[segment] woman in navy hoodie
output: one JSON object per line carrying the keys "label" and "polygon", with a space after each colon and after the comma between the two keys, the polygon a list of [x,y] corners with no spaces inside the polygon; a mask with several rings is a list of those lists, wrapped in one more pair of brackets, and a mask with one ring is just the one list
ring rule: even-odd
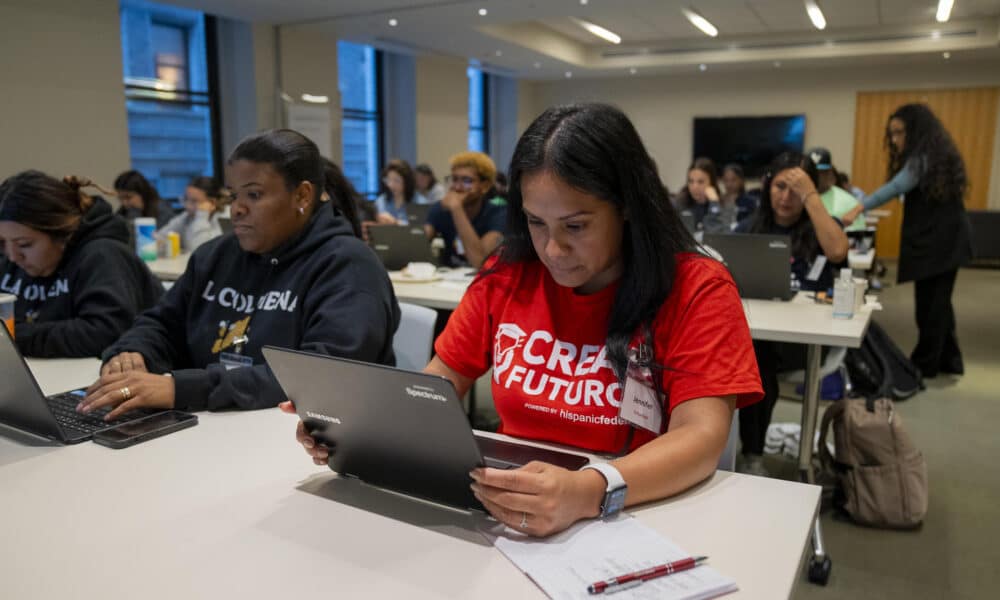
{"label": "woman in navy hoodie", "polygon": [[191,257],[185,272],[156,307],[139,316],[135,325],[103,354],[102,377],[90,387],[78,410],[86,413],[98,407],[116,406],[105,418],[112,419],[133,408],[148,407],[196,410],[232,408],[249,409],[273,407],[286,398],[262,358],[261,347],[271,345],[383,364],[393,364],[392,339],[401,315],[388,276],[375,254],[355,235],[349,222],[323,200],[324,181],[323,162],[314,143],[292,130],[272,130],[244,139],[230,156],[225,167],[227,187],[231,190],[233,232],[202,245]]}
{"label": "woman in navy hoodie", "polygon": [[23,355],[38,357],[97,357],[129,327],[138,313],[154,305],[163,292],[162,286],[128,247],[129,234],[125,221],[114,215],[109,204],[99,197],[90,197],[80,191],[81,184],[90,184],[85,180],[72,177],[62,181],[38,171],[29,170],[10,177],[0,187],[0,292],[16,295],[15,322],[16,343]]}

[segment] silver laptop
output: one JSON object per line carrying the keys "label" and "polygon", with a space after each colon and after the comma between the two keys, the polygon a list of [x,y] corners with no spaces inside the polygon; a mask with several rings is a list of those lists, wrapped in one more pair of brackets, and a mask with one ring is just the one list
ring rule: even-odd
{"label": "silver laptop", "polygon": [[404,268],[409,262],[437,262],[432,254],[430,242],[422,225],[374,225],[369,227],[368,234],[370,243],[387,270],[398,270]]}
{"label": "silver laptop", "polygon": [[86,415],[77,413],[75,408],[85,394],[83,388],[47,397],[43,394],[36,380],[17,348],[6,327],[0,326],[0,383],[0,423],[36,435],[67,444],[72,444],[90,440],[94,433],[136,420],[158,411],[144,409],[131,411],[121,418],[113,421],[104,421],[103,417],[109,412],[110,408],[98,409]]}
{"label": "silver laptop", "polygon": [[756,234],[721,234],[705,233],[702,244],[716,251],[728,268],[734,279],[742,298],[751,299],[790,300],[795,294],[791,284],[791,244],[789,236]]}
{"label": "silver laptop", "polygon": [[471,491],[469,472],[476,467],[517,468],[535,459],[574,470],[590,462],[585,456],[491,439],[474,435],[452,383],[443,377],[328,356],[265,346],[262,353],[287,396],[294,399],[298,414],[314,437],[335,450],[331,453],[330,468],[343,476],[354,477],[370,484],[459,508],[483,510]]}

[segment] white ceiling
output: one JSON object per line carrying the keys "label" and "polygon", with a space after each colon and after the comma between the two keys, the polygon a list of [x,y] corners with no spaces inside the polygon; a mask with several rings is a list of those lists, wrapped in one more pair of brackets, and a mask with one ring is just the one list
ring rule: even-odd
{"label": "white ceiling", "polygon": [[[943,52],[950,52],[952,60],[1000,59],[1000,0],[956,0],[949,24],[935,22],[936,0],[818,0],[829,24],[822,33],[811,25],[802,0],[589,0],[585,6],[574,0],[169,0],[174,4],[246,21],[314,27],[337,37],[416,54],[432,52],[479,60],[489,69],[524,78],[555,78],[570,70],[575,77],[619,75],[635,67],[643,74],[689,72],[704,64],[709,68],[774,68],[775,60],[785,67],[811,67],[823,64],[885,64],[943,60]],[[686,6],[697,10],[719,29],[719,37],[710,39],[692,26],[681,13]],[[622,45],[609,44],[583,30],[572,18],[586,19],[613,31],[623,38]],[[487,8],[487,16],[478,15],[479,8]],[[398,21],[396,28],[389,25],[390,17]]]}

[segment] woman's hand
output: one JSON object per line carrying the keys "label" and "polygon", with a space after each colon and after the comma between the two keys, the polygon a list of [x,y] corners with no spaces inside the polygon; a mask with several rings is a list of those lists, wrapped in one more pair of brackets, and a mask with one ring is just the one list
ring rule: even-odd
{"label": "woman's hand", "polygon": [[135,370],[124,372],[105,373],[87,389],[86,395],[77,407],[77,412],[88,413],[100,408],[109,407],[114,408],[103,418],[108,421],[116,419],[128,411],[140,408],[158,408],[167,409],[175,407],[175,385],[172,377]]}
{"label": "woman's hand", "polygon": [[709,202],[719,202],[720,198],[717,190],[712,186],[710,185],[705,188],[705,196]]}
{"label": "woman's hand", "polygon": [[101,375],[130,372],[131,371],[148,372],[142,354],[131,352],[123,352],[113,357],[104,364],[101,369]]}
{"label": "woman's hand", "polygon": [[376,217],[376,223],[380,225],[395,225],[400,224],[398,220],[390,214],[386,212],[381,212]]}
{"label": "woman's hand", "polygon": [[[303,421],[299,420],[296,429],[296,441],[302,445],[315,464],[319,466],[327,466],[331,450],[327,445],[318,443],[306,430]],[[277,406],[285,413],[295,415],[296,411],[293,401],[289,400],[281,403]]]}
{"label": "woman's hand", "polygon": [[800,199],[800,201],[804,204],[809,200],[810,196],[815,195],[817,201],[821,201],[818,193],[809,175],[801,167],[795,167],[785,171],[786,175],[786,181],[791,192]]}
{"label": "woman's hand", "polygon": [[489,468],[476,468],[470,474],[473,479],[472,490],[492,516],[512,528],[534,536],[543,537],[562,531],[580,519],[597,517],[607,484],[602,475],[592,469],[572,471],[543,462],[533,461],[520,468],[508,470]]}

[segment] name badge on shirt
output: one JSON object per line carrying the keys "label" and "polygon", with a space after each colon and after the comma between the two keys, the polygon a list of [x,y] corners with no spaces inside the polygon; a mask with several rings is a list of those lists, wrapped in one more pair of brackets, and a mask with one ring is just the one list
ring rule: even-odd
{"label": "name badge on shirt", "polygon": [[227,370],[253,366],[253,358],[239,354],[228,352],[223,352],[219,354],[220,362]]}
{"label": "name badge on shirt", "polygon": [[823,255],[818,255],[806,277],[810,281],[817,281],[822,273],[823,270],[827,263],[827,258]]}
{"label": "name badge on shirt", "polygon": [[619,417],[638,427],[648,430],[656,434],[660,434],[663,416],[661,402],[653,382],[653,375],[645,355],[645,345],[640,345],[637,358],[632,351],[630,355],[626,379],[622,394],[622,399],[619,411]]}

